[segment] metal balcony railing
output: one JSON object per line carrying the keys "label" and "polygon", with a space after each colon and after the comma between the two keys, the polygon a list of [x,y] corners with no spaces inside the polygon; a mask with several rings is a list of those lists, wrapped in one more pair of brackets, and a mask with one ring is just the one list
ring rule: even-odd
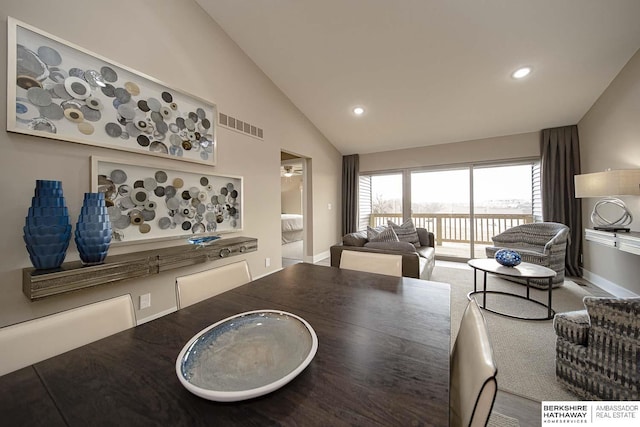
{"label": "metal balcony railing", "polygon": [[[416,227],[425,228],[435,234],[436,245],[440,245],[444,242],[465,243],[471,243],[471,217],[467,214],[447,214],[425,213],[417,213],[410,216]],[[475,214],[474,219],[474,243],[479,244],[493,244],[492,237],[514,226],[533,222],[533,216],[529,214]],[[370,226],[387,225],[387,219],[399,224],[402,220],[402,214],[398,213],[370,214]]]}

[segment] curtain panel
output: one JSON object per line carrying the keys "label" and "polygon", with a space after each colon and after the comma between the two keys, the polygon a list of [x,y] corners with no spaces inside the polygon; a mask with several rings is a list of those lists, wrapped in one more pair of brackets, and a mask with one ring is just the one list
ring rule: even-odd
{"label": "curtain panel", "polygon": [[581,277],[580,263],[582,252],[582,217],[581,200],[575,197],[574,175],[581,174],[579,141],[577,125],[561,127],[541,130],[542,201],[543,209],[543,220],[566,224],[570,229],[570,240],[568,244],[565,265],[567,275]]}
{"label": "curtain panel", "polygon": [[357,153],[352,155],[343,156],[342,175],[342,235],[356,232],[358,227],[358,193],[359,171],[359,157]]}

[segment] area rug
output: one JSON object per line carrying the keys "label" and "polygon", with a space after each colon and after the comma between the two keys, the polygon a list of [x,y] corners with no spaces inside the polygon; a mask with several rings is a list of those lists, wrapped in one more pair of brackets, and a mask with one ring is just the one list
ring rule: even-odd
{"label": "area rug", "polygon": [[[483,310],[492,343],[498,369],[498,386],[500,390],[537,401],[550,401],[579,400],[576,396],[557,383],[555,377],[555,341],[556,337],[551,320],[541,321],[533,321],[519,320],[497,315]],[[464,264],[462,268],[436,267],[430,280],[451,284],[451,326],[452,344],[455,340],[463,312],[468,302],[467,295],[473,288],[473,270]],[[590,293],[587,289],[567,279],[564,285],[553,290],[552,308],[557,312],[571,311],[584,308],[582,298]],[[529,302],[509,297],[488,298],[486,306],[497,311],[504,311],[533,317],[546,314],[546,310]],[[488,274],[487,289],[525,294],[525,286],[502,279]],[[546,303],[547,293],[536,289],[531,291],[531,297]],[[482,274],[478,272],[478,287],[482,287]],[[482,303],[482,297],[478,296],[478,302]]]}

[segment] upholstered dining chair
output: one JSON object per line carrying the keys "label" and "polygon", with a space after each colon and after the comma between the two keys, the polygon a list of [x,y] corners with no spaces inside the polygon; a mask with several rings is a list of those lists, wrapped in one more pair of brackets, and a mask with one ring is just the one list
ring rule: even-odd
{"label": "upholstered dining chair", "polygon": [[[553,270],[557,273],[551,282],[554,288],[563,285],[565,277],[565,267],[566,249],[569,242],[569,228],[564,224],[552,222],[539,222],[519,225],[508,229],[492,238],[494,245],[486,248],[486,254],[488,258],[494,258],[497,251],[504,248],[512,249],[521,254],[522,261],[544,266]],[[548,279],[530,279],[530,285],[542,289],[548,289]],[[525,279],[504,277],[508,280],[525,284]]]}
{"label": "upholstered dining chair", "polygon": [[402,277],[402,256],[400,255],[352,251],[342,251],[340,262],[340,268],[388,275]]}
{"label": "upholstered dining chair", "polygon": [[463,314],[460,326],[451,355],[450,366],[450,425],[454,427],[466,426],[485,426],[489,419],[497,392],[497,382],[496,378],[497,370],[485,320],[475,300],[473,298],[468,304]]}
{"label": "upholstered dining chair", "polygon": [[238,262],[192,274],[176,278],[176,291],[178,310],[247,283],[252,280],[247,262],[244,260]]}
{"label": "upholstered dining chair", "polygon": [[136,322],[131,296],[128,294],[117,297],[1,328],[0,335],[0,375],[6,374],[116,333],[135,326]]}

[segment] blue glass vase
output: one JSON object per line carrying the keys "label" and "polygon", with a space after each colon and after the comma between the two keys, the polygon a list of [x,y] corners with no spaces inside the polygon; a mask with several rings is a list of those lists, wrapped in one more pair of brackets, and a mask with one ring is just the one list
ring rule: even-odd
{"label": "blue glass vase", "polygon": [[509,249],[502,249],[497,251],[495,255],[495,260],[500,264],[504,266],[510,267],[514,267],[520,264],[522,260],[520,254],[516,251]]}
{"label": "blue glass vase", "polygon": [[65,200],[63,194],[61,181],[43,180],[37,180],[34,196],[23,228],[23,237],[31,262],[36,269],[55,269],[61,266],[65,258],[71,235],[71,226]]}
{"label": "blue glass vase", "polygon": [[112,230],[110,221],[105,202],[104,193],[85,193],[80,215],[76,224],[76,229],[74,235],[76,244],[79,254],[81,260],[84,265],[94,265],[103,263],[107,255],[112,237]]}

